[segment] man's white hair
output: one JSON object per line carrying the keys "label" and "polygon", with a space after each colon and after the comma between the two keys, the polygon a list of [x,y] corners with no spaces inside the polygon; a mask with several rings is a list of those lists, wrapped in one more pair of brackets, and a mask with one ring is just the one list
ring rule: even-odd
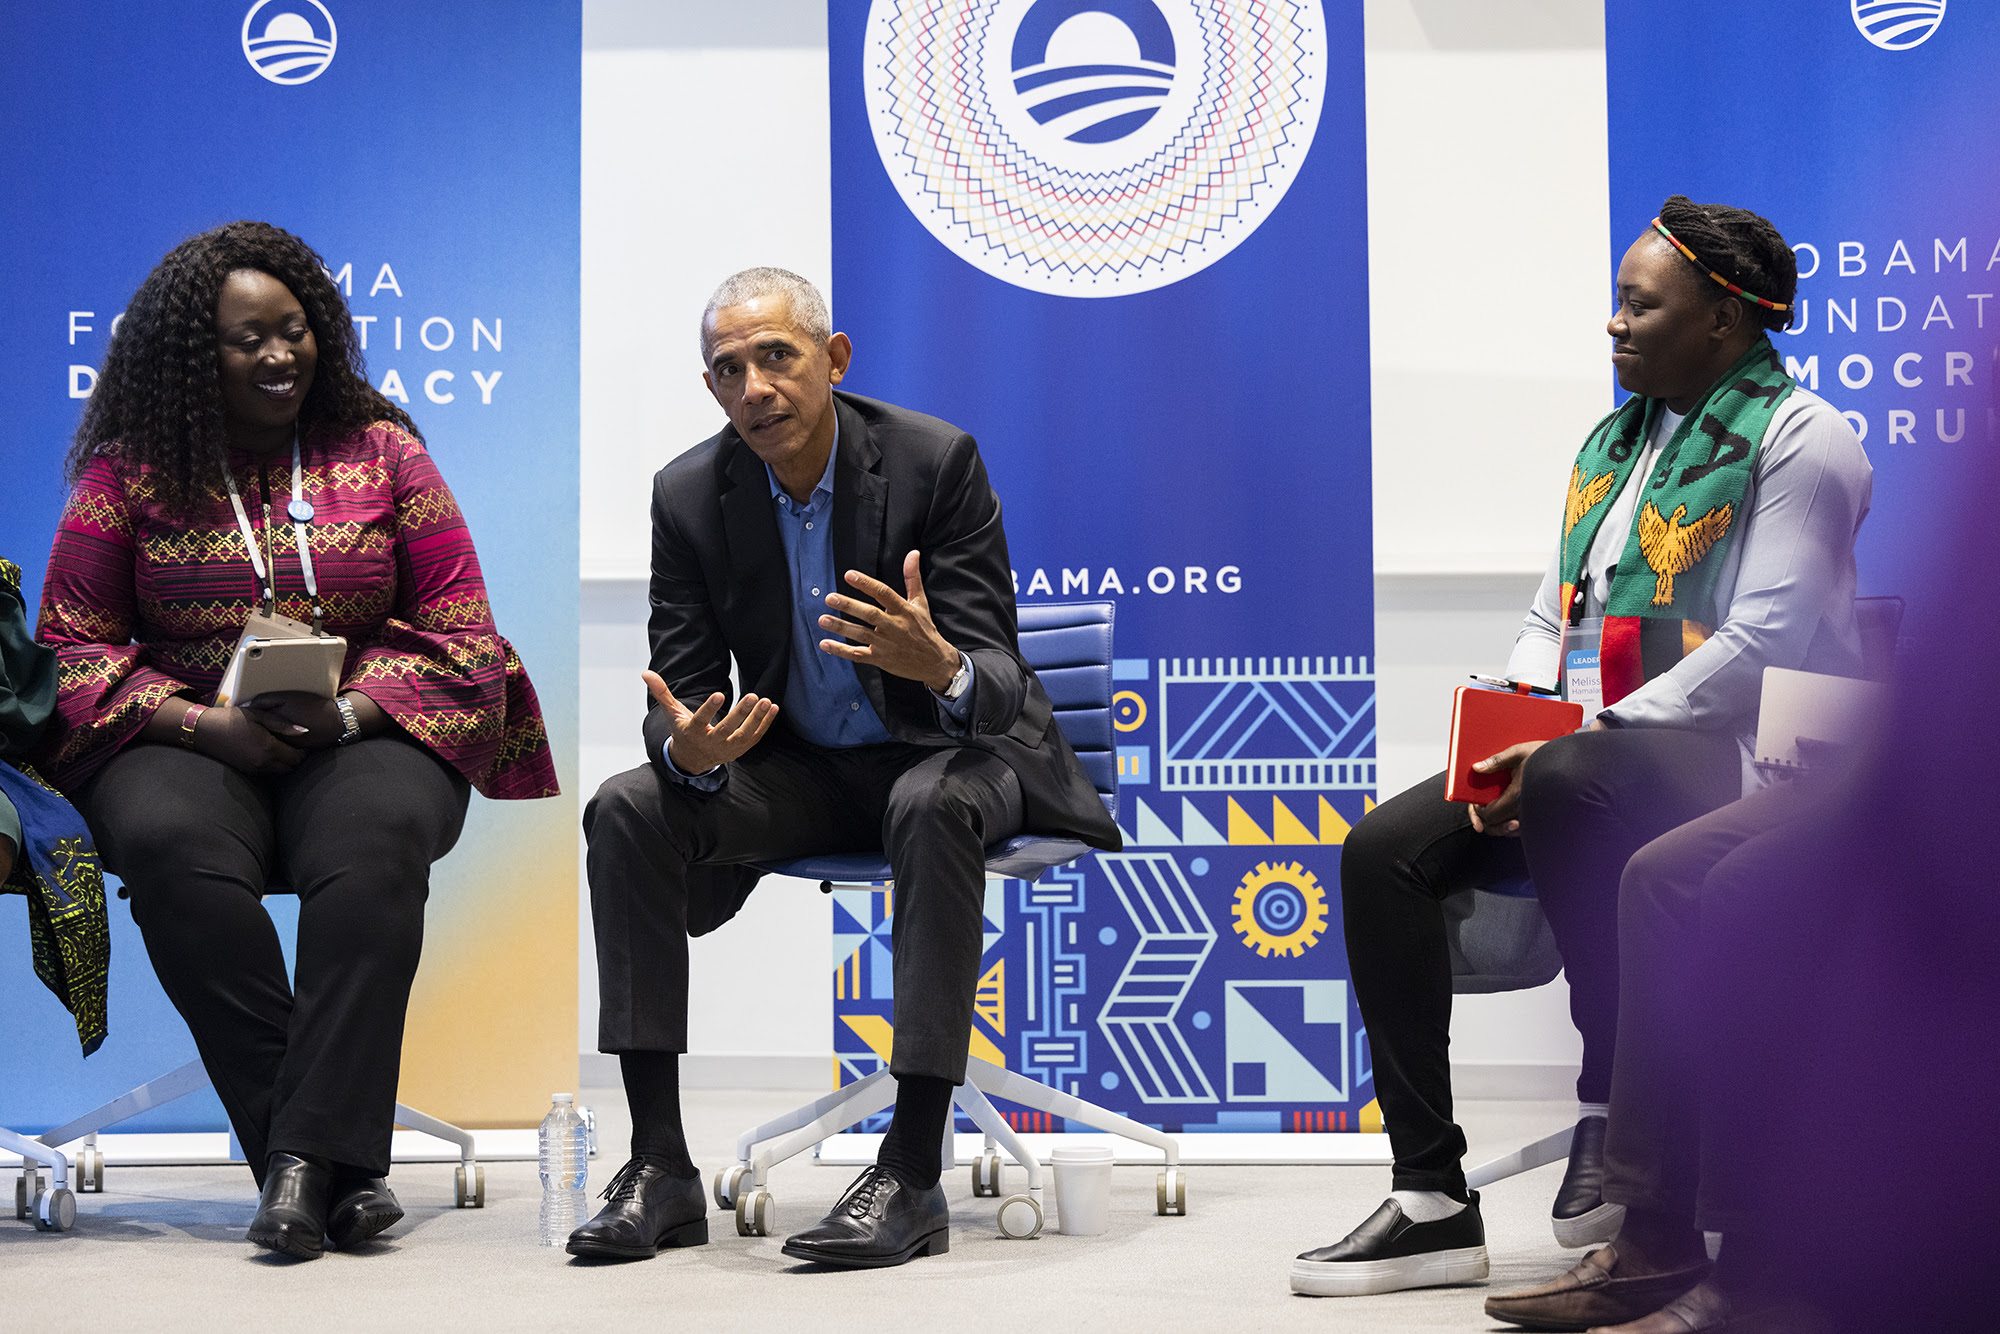
{"label": "man's white hair", "polygon": [[714,319],[719,311],[765,297],[779,296],[784,299],[794,326],[818,345],[824,345],[831,337],[832,329],[828,307],[821,293],[811,282],[792,272],[777,267],[759,266],[738,272],[725,279],[715,290],[704,309],[700,326],[700,339],[703,365],[709,365],[712,350],[711,330]]}

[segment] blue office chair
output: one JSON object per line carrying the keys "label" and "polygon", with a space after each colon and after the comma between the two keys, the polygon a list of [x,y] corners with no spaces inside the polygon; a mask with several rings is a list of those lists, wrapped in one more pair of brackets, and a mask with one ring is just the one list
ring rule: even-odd
{"label": "blue office chair", "polygon": [[[1186,1214],[1186,1183],[1175,1138],[977,1057],[970,1057],[964,1084],[954,1091],[954,1104],[985,1134],[985,1147],[972,1166],[974,1195],[1001,1196],[1001,1147],[1028,1172],[1027,1191],[1005,1197],[998,1207],[998,1228],[1008,1238],[1034,1238],[1043,1228],[1042,1166],[990,1101],[992,1096],[1161,1149],[1166,1163],[1155,1184],[1158,1214],[1182,1216]],[[1019,649],[1054,704],[1054,717],[1108,808],[1117,813],[1117,761],[1111,715],[1113,602],[1026,605],[1018,611]],[[893,1104],[896,1083],[885,1067],[808,1105],[744,1133],[737,1141],[736,1163],[716,1174],[714,1192],[718,1206],[735,1210],[739,1235],[770,1236],[776,1227],[773,1199],[766,1186],[770,1168]],[[1021,835],[987,849],[987,876],[1031,881],[1084,855],[1090,848],[1077,840]],[[757,865],[765,873],[819,880],[826,893],[836,884],[892,883],[892,868],[878,854],[821,856]],[[945,1169],[956,1167],[954,1126],[948,1121],[942,1150]]]}

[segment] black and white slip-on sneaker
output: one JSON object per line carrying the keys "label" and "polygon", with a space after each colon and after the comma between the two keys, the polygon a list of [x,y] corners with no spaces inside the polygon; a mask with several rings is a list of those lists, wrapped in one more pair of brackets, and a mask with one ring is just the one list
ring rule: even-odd
{"label": "black and white slip-on sneaker", "polygon": [[1616,1237],[1626,1212],[1624,1206],[1603,1201],[1607,1118],[1591,1116],[1580,1119],[1575,1128],[1565,1174],[1552,1208],[1551,1221],[1555,1238],[1564,1248],[1577,1249],[1603,1244]]}
{"label": "black and white slip-on sneaker", "polygon": [[1422,1224],[1410,1222],[1394,1199],[1386,1200],[1380,1208],[1338,1244],[1298,1255],[1291,1269],[1291,1290],[1309,1296],[1354,1296],[1385,1293],[1411,1288],[1471,1282],[1488,1277],[1489,1265],[1477,1192],[1469,1192],[1469,1204],[1449,1218]]}

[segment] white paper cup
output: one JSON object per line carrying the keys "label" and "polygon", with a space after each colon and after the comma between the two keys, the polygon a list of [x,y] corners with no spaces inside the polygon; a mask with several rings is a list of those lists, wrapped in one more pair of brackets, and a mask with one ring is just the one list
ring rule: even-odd
{"label": "white paper cup", "polygon": [[1115,1152],[1107,1145],[1056,1146],[1049,1155],[1053,1171],[1060,1232],[1069,1235],[1098,1235],[1108,1230],[1111,1179]]}

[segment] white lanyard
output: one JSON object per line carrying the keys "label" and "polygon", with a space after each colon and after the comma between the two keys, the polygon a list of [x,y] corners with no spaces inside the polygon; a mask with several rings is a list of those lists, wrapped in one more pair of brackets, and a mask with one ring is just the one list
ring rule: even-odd
{"label": "white lanyard", "polygon": [[[314,515],[314,507],[302,496],[302,467],[299,440],[295,430],[292,452],[291,500],[286,510],[292,523],[307,593],[311,601],[313,630],[317,634],[323,630],[323,614],[318,594],[316,578],[307,540],[307,527]],[[259,587],[265,614],[275,613],[275,567],[268,574],[256,537],[225,456],[223,470],[229,495]]]}

